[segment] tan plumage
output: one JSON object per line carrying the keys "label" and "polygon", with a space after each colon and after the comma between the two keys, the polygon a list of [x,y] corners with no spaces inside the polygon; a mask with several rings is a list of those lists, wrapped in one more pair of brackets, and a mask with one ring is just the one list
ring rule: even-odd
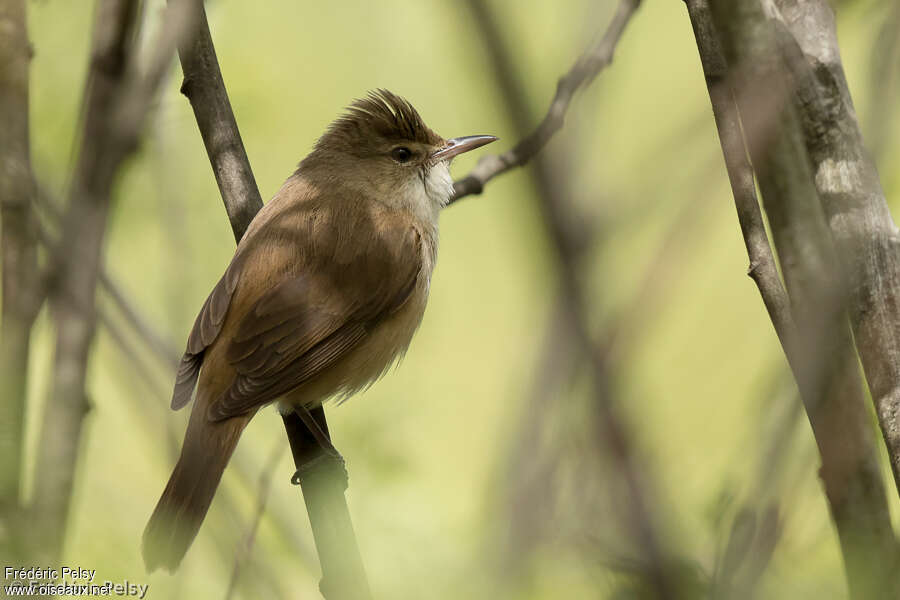
{"label": "tan plumage", "polygon": [[[346,397],[376,380],[407,347],[423,316],[437,247],[437,214],[452,190],[446,159],[432,158],[448,143],[427,128],[410,104],[389,92],[381,91],[353,104],[346,115],[334,122],[307,158],[251,223],[224,275],[209,295],[193,326],[177,377],[171,405],[175,410],[188,404],[196,386],[195,401],[180,458],[144,533],[143,553],[147,567],[175,569],[198,531],[224,469],[246,424],[259,408],[282,397],[283,406],[314,406],[331,397]],[[408,150],[413,159],[398,162],[397,147]]]}

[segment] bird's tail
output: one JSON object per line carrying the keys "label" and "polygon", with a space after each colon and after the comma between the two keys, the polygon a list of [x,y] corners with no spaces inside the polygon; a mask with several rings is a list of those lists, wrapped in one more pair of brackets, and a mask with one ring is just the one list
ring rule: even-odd
{"label": "bird's tail", "polygon": [[171,572],[177,568],[197,534],[210,505],[223,473],[249,417],[238,417],[220,422],[211,422],[206,417],[206,411],[196,404],[190,420],[179,460],[144,531],[142,549],[144,561],[149,573],[161,566]]}

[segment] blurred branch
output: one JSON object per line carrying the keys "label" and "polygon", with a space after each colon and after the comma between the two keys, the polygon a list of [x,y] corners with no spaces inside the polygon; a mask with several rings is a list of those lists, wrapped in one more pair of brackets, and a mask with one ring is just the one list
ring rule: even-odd
{"label": "blurred branch", "polygon": [[[583,243],[576,221],[564,199],[564,182],[558,177],[546,156],[537,155],[532,173],[549,238],[557,258],[561,288],[561,307],[571,320],[574,345],[589,365],[592,390],[593,427],[598,441],[605,445],[607,456],[625,487],[626,501],[626,526],[640,553],[647,583],[656,598],[673,598],[677,593],[653,519],[628,435],[613,400],[613,386],[609,376],[606,347],[594,341],[590,331],[586,292],[578,271]],[[573,93],[582,82],[589,81],[610,61],[612,49],[638,4],[632,0],[624,0],[620,5],[609,28],[599,44],[593,47],[560,82],[555,100],[543,124],[516,148],[526,148],[532,157],[551,134],[561,126],[561,119]],[[515,62],[508,47],[503,44],[501,31],[496,18],[480,0],[469,0],[467,4],[481,33],[505,104],[519,131],[527,131],[528,111],[522,100],[525,96],[522,84],[515,74]],[[476,175],[462,181],[484,182]],[[466,191],[471,184],[464,184],[456,189]]]}
{"label": "blurred branch", "polygon": [[34,185],[30,159],[29,128],[29,67],[31,51],[27,36],[25,0],[0,0],[0,80],[0,206],[0,268],[2,272],[2,320],[0,326],[0,424],[0,547],[12,550],[6,556],[16,557],[20,551],[16,529],[19,522],[19,492],[24,444],[24,421],[31,328],[40,308],[36,230],[36,219],[31,207]]}
{"label": "blurred branch", "polygon": [[[532,370],[534,376],[528,388],[528,398],[506,468],[510,491],[506,508],[511,516],[507,545],[507,563],[514,567],[513,559],[528,553],[545,534],[559,534],[555,524],[547,522],[546,516],[556,503],[566,502],[561,496],[563,486],[547,483],[559,475],[564,458],[564,448],[571,445],[572,432],[567,429],[563,435],[566,443],[545,443],[549,431],[557,429],[550,420],[571,406],[563,401],[562,389],[576,378],[577,370],[574,326],[560,299],[555,298],[553,316],[549,319],[541,347],[541,353]],[[624,364],[638,332],[647,325],[647,315],[658,311],[654,302],[665,302],[667,276],[673,273],[672,266],[682,259],[681,245],[687,240],[702,240],[694,231],[703,221],[699,218],[706,207],[698,194],[695,200],[684,203],[642,274],[638,285],[620,310],[606,318],[596,339],[603,348],[605,361],[613,365],[608,368],[615,372],[618,365]],[[574,519],[583,522],[593,517],[576,512],[571,502],[567,502],[565,511]],[[599,224],[592,233],[591,243],[603,242],[602,232],[610,228],[610,224]],[[584,471],[595,471],[596,467],[578,457]],[[584,490],[583,479],[579,486]]]}
{"label": "blurred branch", "polygon": [[[762,229],[750,196],[751,176],[744,151],[737,139],[738,131],[732,97],[720,87],[726,83],[722,71],[728,64],[727,83],[733,87],[749,151],[755,167],[787,285],[796,335],[792,334],[783,299],[774,283],[771,265],[761,290],[796,378],[820,452],[825,492],[839,535],[851,591],[858,597],[893,597],[892,574],[897,552],[853,347],[844,316],[843,296],[835,272],[836,260],[803,143],[799,118],[790,102],[773,107],[760,101],[759,89],[776,98],[791,97],[772,31],[758,2],[729,3],[718,0],[711,4],[711,13],[704,0],[689,0],[688,4],[710,90],[743,230],[748,234],[748,251],[767,260]],[[727,59],[723,59],[716,45],[717,33]]]}
{"label": "blurred branch", "polygon": [[137,372],[140,377],[156,396],[164,399],[167,395],[168,390],[163,388],[160,384],[159,380],[152,375],[134,347],[128,340],[125,334],[116,322],[102,309],[98,309],[98,319],[101,325],[103,325],[116,345],[117,345],[124,356]]}
{"label": "blurred branch", "polygon": [[[124,356],[132,365],[150,389],[159,396],[164,398],[167,393],[161,386],[159,381],[152,375],[134,347],[128,341],[126,334],[120,329],[118,325],[102,307],[96,307],[96,315],[99,323],[106,327],[113,341],[117,345]],[[58,247],[58,243],[54,241],[49,231],[39,221],[38,226],[38,237],[42,245],[49,251]]]}
{"label": "blurred branch", "polygon": [[840,262],[855,341],[875,405],[878,418],[886,444],[896,485],[900,486],[900,253],[900,234],[891,216],[875,165],[865,147],[840,59],[833,13],[826,0],[796,0],[790,3],[779,0],[780,40],[792,76],[806,148],[815,170],[815,183]]}
{"label": "blurred branch", "polygon": [[[107,271],[105,265],[101,264],[99,268],[99,284],[128,323],[149,349],[168,367],[174,372],[177,368],[180,361],[180,355],[175,348],[156,331],[150,323],[140,312],[133,301]],[[39,208],[57,225],[63,218],[58,203],[53,200],[46,188],[38,184],[35,200]],[[48,249],[55,247],[50,240],[49,232],[42,230],[41,234],[48,244]]]}
{"label": "blurred branch", "polygon": [[[156,354],[161,363],[174,373],[180,360],[180,356],[175,349],[154,330],[147,319],[141,315],[133,302],[107,272],[105,265],[101,264],[99,270],[99,283],[121,315],[147,349]],[[106,327],[111,338],[150,390],[167,404],[169,392],[150,370],[138,351],[129,341],[128,337],[109,312],[101,304],[96,311],[100,324]],[[57,241],[51,233],[50,229],[58,229],[62,216],[58,201],[53,198],[47,187],[38,182],[34,199],[38,212],[44,219],[38,219],[38,231],[40,240],[49,252],[58,246]],[[166,445],[171,455],[176,458],[180,449],[180,434],[175,431],[173,419],[166,418],[164,421],[166,433]],[[153,412],[154,403],[136,401],[138,408],[150,417],[154,416]],[[43,222],[48,219],[51,226],[47,227]],[[168,417],[168,409],[164,414]]]}
{"label": "blurred branch", "polygon": [[[190,100],[236,240],[240,240],[255,215],[263,205],[230,104],[218,64],[204,9],[198,4],[195,16],[196,27],[178,50],[185,78],[181,90]],[[295,413],[282,415],[297,470],[295,477],[302,488],[323,574],[319,589],[326,598],[363,600],[370,597],[367,580],[355,538],[344,492],[347,485],[347,477],[342,459],[327,455]],[[311,411],[323,430],[328,432],[324,411],[321,406]]]}
{"label": "blurred branch", "polygon": [[778,505],[772,502],[759,509],[749,503],[740,508],[732,523],[726,545],[711,583],[710,598],[726,600],[736,600],[753,598],[757,584],[771,558],[781,534],[782,526]]}
{"label": "blurred branch", "polygon": [[124,0],[104,0],[96,8],[91,60],[85,92],[85,114],[79,154],[69,195],[69,208],[64,220],[62,241],[51,257],[54,277],[49,292],[57,336],[50,395],[46,406],[37,459],[33,513],[40,537],[40,550],[52,562],[57,562],[61,553],[80,442],[82,418],[88,409],[85,380],[89,350],[95,327],[94,291],[114,172],[128,151],[124,144],[133,142],[114,131],[110,117],[125,86],[133,29],[136,25],[137,3]]}
{"label": "blurred branch", "polygon": [[[611,64],[615,49],[628,23],[640,4],[641,0],[621,0],[614,16],[602,37],[586,49],[567,73],[560,78],[555,95],[545,116],[536,129],[526,136],[511,149],[499,155],[488,155],[480,159],[473,171],[454,183],[454,193],[449,205],[468,195],[480,194],[488,181],[499,175],[529,162],[563,126],[565,117],[575,93],[583,86],[589,85],[602,70]],[[482,13],[484,9],[475,2],[469,2],[474,10]],[[508,75],[497,71],[496,76],[501,79]],[[497,40],[486,40],[490,44],[501,43]]]}
{"label": "blurred branch", "polygon": [[546,518],[560,487],[548,484],[562,461],[558,447],[547,448],[542,438],[546,437],[548,416],[559,414],[561,395],[558,389],[575,375],[575,355],[573,325],[560,300],[556,298],[552,317],[548,321],[542,340],[540,355],[532,370],[533,375],[528,388],[528,396],[512,446],[508,453],[509,459],[504,467],[507,492],[504,509],[509,516],[509,528],[506,532],[504,567],[517,567],[520,558],[529,554],[545,532],[554,527]]}
{"label": "blurred branch", "polygon": [[256,487],[257,493],[256,503],[253,517],[245,534],[241,545],[235,555],[231,574],[225,596],[225,600],[230,600],[236,592],[239,575],[244,564],[249,558],[262,517],[264,513],[272,485],[273,476],[284,451],[284,446],[278,442],[273,448],[262,470]]}
{"label": "blurred branch", "polygon": [[[757,472],[752,478],[745,496],[734,517],[724,545],[717,549],[711,579],[711,598],[726,600],[748,599],[757,597],[756,590],[777,546],[787,519],[781,507],[796,508],[799,504],[786,496],[782,489],[792,441],[801,417],[803,404],[796,396],[796,385],[788,369],[775,368],[766,389],[759,394],[758,411],[764,422],[756,439],[739,445],[756,449]],[[746,465],[747,453],[743,451],[736,457],[739,464]],[[727,509],[729,494],[723,494],[722,513]],[[789,402],[784,402],[786,395],[791,397]],[[717,526],[723,522],[716,519]]]}
{"label": "blurred branch", "polygon": [[180,357],[174,347],[161,337],[134,306],[117,283],[113,281],[105,269],[101,268],[99,272],[99,281],[101,286],[129,324],[147,346],[166,366],[175,371],[180,361]]}
{"label": "blurred branch", "polygon": [[43,558],[51,563],[58,562],[65,533],[77,459],[81,445],[81,424],[88,407],[85,391],[88,357],[96,326],[95,290],[101,261],[101,253],[114,182],[119,168],[137,146],[142,126],[174,50],[173,41],[184,24],[179,10],[169,10],[144,73],[140,73],[137,64],[134,32],[138,26],[138,2],[133,0],[101,0],[96,9],[90,64],[84,99],[84,114],[78,152],[59,247],[52,253],[49,295],[56,327],[56,344],[50,396],[46,407],[38,452],[33,511],[33,522]]}

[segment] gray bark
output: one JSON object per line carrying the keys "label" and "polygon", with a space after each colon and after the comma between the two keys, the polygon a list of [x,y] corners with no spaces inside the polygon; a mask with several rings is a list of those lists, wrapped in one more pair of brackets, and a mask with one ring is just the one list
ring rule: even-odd
{"label": "gray bark", "polygon": [[780,38],[789,64],[799,104],[803,137],[814,172],[814,179],[842,269],[851,325],[888,451],[895,481],[900,487],[900,253],[900,235],[890,213],[875,165],[865,147],[841,62],[832,10],[825,0],[778,0],[775,18],[786,25],[787,31]]}
{"label": "gray bark", "polygon": [[[895,597],[897,584],[892,574],[896,563],[897,547],[890,524],[885,495],[859,373],[844,310],[845,304],[839,274],[839,265],[821,207],[804,141],[800,115],[790,101],[792,89],[787,81],[772,29],[758,1],[733,3],[719,0],[712,2],[712,15],[725,53],[749,151],[754,163],[782,269],[798,334],[796,361],[791,361],[822,458],[821,477],[841,542],[851,594],[859,598]],[[761,90],[765,90],[769,101],[761,101]]]}

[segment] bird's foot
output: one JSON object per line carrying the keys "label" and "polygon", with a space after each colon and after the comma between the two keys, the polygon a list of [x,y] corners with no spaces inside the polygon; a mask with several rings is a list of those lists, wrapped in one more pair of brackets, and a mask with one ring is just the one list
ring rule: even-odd
{"label": "bird's foot", "polygon": [[337,476],[342,483],[342,487],[346,489],[348,481],[348,475],[343,457],[339,454],[334,455],[322,452],[300,466],[295,472],[291,478],[292,485],[300,485],[305,478],[316,473],[331,471],[333,475],[337,469]]}
{"label": "bird's foot", "polygon": [[306,407],[300,406],[294,409],[295,414],[299,417],[318,446],[316,450],[311,452],[312,456],[297,469],[291,479],[292,484],[299,485],[304,478],[316,472],[330,472],[332,476],[336,475],[346,488],[347,476],[344,459],[331,442],[330,436],[327,430],[327,425],[323,427],[312,413]]}

